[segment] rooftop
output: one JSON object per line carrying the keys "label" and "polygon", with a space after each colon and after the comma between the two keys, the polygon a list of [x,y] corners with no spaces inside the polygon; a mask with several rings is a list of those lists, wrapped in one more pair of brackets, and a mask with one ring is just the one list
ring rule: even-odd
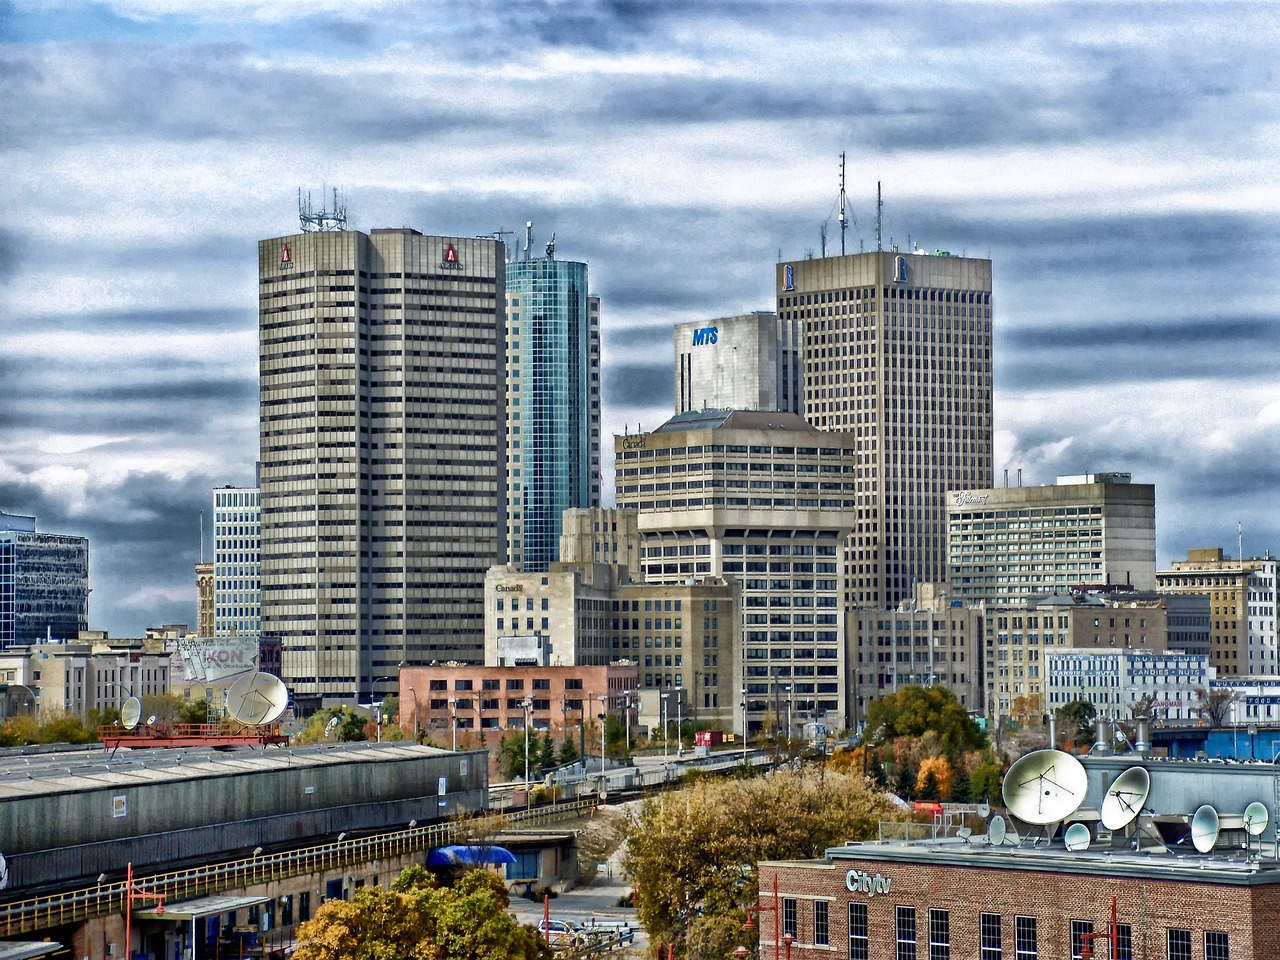
{"label": "rooftop", "polygon": [[797,414],[781,411],[760,411],[717,409],[704,409],[675,415],[652,432],[657,433],[670,433],[706,429],[759,430],[784,430],[815,434],[820,432]]}

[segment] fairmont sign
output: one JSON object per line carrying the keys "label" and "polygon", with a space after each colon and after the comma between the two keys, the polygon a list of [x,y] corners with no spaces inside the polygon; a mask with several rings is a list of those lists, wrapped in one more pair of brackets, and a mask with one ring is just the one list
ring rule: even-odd
{"label": "fairmont sign", "polygon": [[845,881],[847,889],[851,892],[865,894],[869,899],[878,894],[889,894],[891,885],[891,878],[878,874],[873,875],[854,869],[846,873]]}
{"label": "fairmont sign", "polygon": [[984,494],[977,494],[966,491],[952,492],[954,505],[958,507],[973,504],[981,505],[988,503],[988,495]]}

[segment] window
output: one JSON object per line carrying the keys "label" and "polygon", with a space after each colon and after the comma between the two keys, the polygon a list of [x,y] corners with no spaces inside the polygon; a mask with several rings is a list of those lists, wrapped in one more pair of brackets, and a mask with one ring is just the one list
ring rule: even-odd
{"label": "window", "polygon": [[825,946],[829,944],[829,903],[825,901],[813,901],[813,944]]}
{"label": "window", "polygon": [[1038,956],[1036,918],[1018,915],[1015,919],[1015,960],[1034,960]]}
{"label": "window", "polygon": [[797,936],[797,901],[793,898],[783,898],[782,902],[783,914],[783,935],[789,935],[794,938]]}
{"label": "window", "polygon": [[950,960],[950,946],[949,911],[945,909],[929,909],[929,960]]}
{"label": "window", "polygon": [[1115,955],[1118,957],[1131,957],[1133,954],[1133,939],[1132,926],[1129,924],[1121,924],[1117,923],[1115,932],[1116,938],[1116,944]]}
{"label": "window", "polygon": [[980,960],[1002,960],[1002,919],[999,914],[983,913],[980,916]]}
{"label": "window", "polygon": [[869,955],[868,911],[866,903],[854,903],[849,903],[849,960],[868,960]]}
{"label": "window", "polygon": [[914,907],[898,905],[896,909],[896,960],[916,960],[916,912]]}
{"label": "window", "polygon": [[[1092,921],[1074,919],[1070,921],[1071,955],[1072,960],[1080,960],[1085,943],[1084,936],[1092,934],[1094,929]],[[1126,956],[1124,953],[1119,956]]]}
{"label": "window", "polygon": [[1205,960],[1229,960],[1229,940],[1228,933],[1223,931],[1206,931],[1204,935],[1205,939]]}
{"label": "window", "polygon": [[1191,944],[1192,940],[1191,930],[1172,928],[1167,930],[1167,954],[1168,960],[1191,960],[1192,956]]}

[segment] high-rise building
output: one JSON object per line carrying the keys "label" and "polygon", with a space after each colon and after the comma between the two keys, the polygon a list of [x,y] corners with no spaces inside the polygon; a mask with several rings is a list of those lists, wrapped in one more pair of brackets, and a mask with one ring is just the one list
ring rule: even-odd
{"label": "high-rise building", "polygon": [[952,490],[946,499],[949,581],[953,598],[969,604],[982,603],[1009,606],[1046,593],[1097,588],[1128,588],[1145,592],[1155,589],[1155,489],[1153,484],[1134,484],[1129,473],[1101,473],[1058,477],[1055,485]]}
{"label": "high-rise building", "polygon": [[845,431],[857,441],[856,518],[849,545],[851,571],[846,603],[886,610],[912,597],[915,584],[946,581],[945,492],[992,486],[992,381],[991,262],[984,259],[879,251],[845,256],[779,263],[775,269],[778,317],[804,323],[804,417],[820,429]]}
{"label": "high-rise building", "polygon": [[[1186,561],[1174,561],[1170,570],[1156,572],[1159,591],[1170,593],[1186,593],[1208,595],[1211,607],[1211,662],[1219,678],[1249,674],[1252,669],[1270,673],[1263,665],[1272,662],[1274,656],[1260,636],[1251,667],[1249,630],[1251,621],[1251,594],[1262,593],[1261,580],[1254,574],[1270,571],[1274,582],[1275,562],[1269,558],[1246,560],[1227,558],[1221,548],[1189,548]],[[1260,606],[1262,601],[1255,600],[1252,605]]]}
{"label": "high-rise building", "polygon": [[453,659],[480,662],[483,649],[483,585],[485,570],[504,559],[506,454],[501,407],[504,388],[504,246],[495,240],[429,236],[404,228],[360,232],[344,230],[308,232],[259,243],[262,630],[283,642],[282,675],[299,700],[393,694],[398,665]]}
{"label": "high-rise building", "polygon": [[[855,518],[853,486],[858,451],[855,437],[843,432],[823,433],[791,413],[719,410],[678,414],[648,434],[615,436],[616,500],[619,507],[636,509],[642,545],[642,575],[647,582],[675,584],[712,576],[741,585],[742,646],[736,657],[705,648],[692,653],[717,657],[719,684],[728,670],[742,670],[738,720],[754,733],[794,721],[793,735],[813,720],[836,730],[851,726],[852,668],[846,646],[848,609],[840,598],[845,575],[844,544]],[[681,671],[657,673],[653,677],[660,686],[689,686]],[[703,691],[691,690],[696,702]]]}
{"label": "high-rise building", "polygon": [[0,513],[0,649],[27,646],[48,639],[75,639],[88,625],[89,569],[89,540],[83,537],[37,532],[35,517]]}
{"label": "high-rise building", "polygon": [[530,572],[545,571],[557,558],[563,510],[600,505],[600,366],[599,299],[589,295],[586,263],[555,259],[549,243],[546,257],[511,261],[506,264],[507,366],[508,556],[513,563]]}
{"label": "high-rise building", "polygon": [[214,490],[214,528],[215,550],[214,575],[214,633],[209,635],[200,630],[200,636],[258,636],[261,632],[261,503],[260,488],[228,486]]}
{"label": "high-rise building", "polygon": [[202,560],[195,565],[197,588],[197,634],[208,637],[213,636],[215,604],[215,563]]}
{"label": "high-rise building", "polygon": [[676,324],[675,329],[675,410],[676,414],[705,409],[777,410],[803,414],[803,321],[781,319],[773,312],[759,311],[750,314]]}

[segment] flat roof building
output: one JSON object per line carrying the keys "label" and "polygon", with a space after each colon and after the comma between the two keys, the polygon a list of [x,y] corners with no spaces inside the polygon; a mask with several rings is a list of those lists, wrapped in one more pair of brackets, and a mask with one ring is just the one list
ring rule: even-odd
{"label": "flat roof building", "polygon": [[227,486],[213,490],[215,559],[214,564],[214,618],[211,632],[201,628],[197,631],[200,636],[258,636],[261,632],[261,492],[259,487],[241,487]]}
{"label": "flat roof building", "polygon": [[[1253,576],[1260,573],[1266,578],[1269,569],[1274,594],[1276,561],[1268,559],[1245,560],[1226,558],[1221,548],[1188,549],[1187,560],[1173,562],[1172,569],[1156,573],[1159,590],[1168,593],[1207,595],[1211,600],[1211,660],[1220,677],[1250,674],[1250,582],[1254,584],[1253,593],[1262,593],[1262,581]],[[1274,653],[1260,639],[1254,657],[1258,665],[1274,663]],[[1263,601],[1256,601],[1255,606],[1262,606]],[[1259,619],[1265,623],[1266,618],[1263,614]]]}
{"label": "flat roof building", "polygon": [[759,311],[748,314],[675,324],[675,410],[677,414],[706,409],[775,410],[803,414],[803,321],[780,319],[776,313]]}
{"label": "flat roof building", "polygon": [[36,517],[0,513],[0,649],[24,647],[50,639],[74,639],[88,627],[89,573],[89,541],[85,537],[38,532]]}

